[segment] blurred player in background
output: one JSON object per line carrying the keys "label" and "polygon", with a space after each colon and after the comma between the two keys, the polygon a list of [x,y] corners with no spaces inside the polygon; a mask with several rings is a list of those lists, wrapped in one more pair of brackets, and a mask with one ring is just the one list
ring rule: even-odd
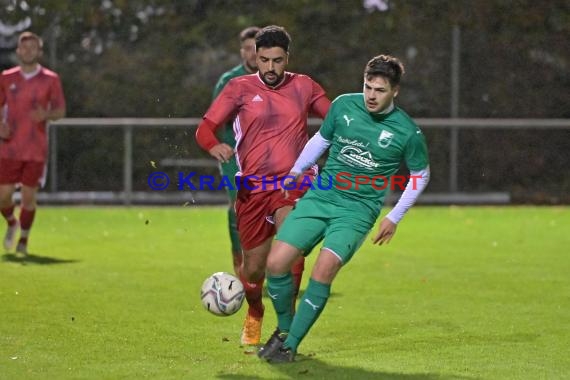
{"label": "blurred player in background", "polygon": [[[60,78],[57,74],[43,67],[39,63],[42,53],[42,39],[34,33],[24,32],[19,36],[16,54],[19,60],[19,66],[3,71],[0,77],[0,102],[2,117],[0,124],[0,210],[7,223],[7,229],[4,241],[4,247],[8,252],[13,248],[19,227],[21,231],[15,252],[26,255],[29,235],[34,219],[37,205],[36,200],[37,191],[45,179],[48,150],[47,122],[65,117],[66,107]],[[18,221],[14,213],[13,195],[17,185],[21,185],[21,209]]]}
{"label": "blurred player in background", "polygon": [[[267,260],[267,286],[278,320],[278,328],[257,355],[273,363],[293,361],[299,345],[323,310],[330,295],[331,284],[339,270],[348,263],[374,225],[381,211],[389,178],[395,174],[403,160],[413,176],[394,208],[381,220],[378,231],[373,240],[374,244],[388,243],[395,234],[397,225],[407,211],[415,202],[429,181],[429,165],[427,147],[423,134],[410,117],[401,108],[394,106],[394,98],[398,95],[400,79],[404,71],[403,65],[396,57],[381,55],[371,59],[365,67],[363,93],[347,94],[337,97],[319,131],[306,145],[291,170],[291,178],[297,177],[330,148],[321,178],[321,185],[312,187],[288,216],[278,233]],[[299,303],[297,312],[293,315],[290,308],[293,286],[290,271],[292,264],[299,256],[310,253],[310,249],[323,239],[324,241],[312,271],[309,283]],[[346,186],[346,179],[353,179],[351,186]],[[356,183],[355,176],[361,176]]]}
{"label": "blurred player in background", "polygon": [[[255,35],[261,29],[255,26],[251,26],[241,31],[239,35],[240,45],[240,52],[242,63],[223,74],[219,79],[215,87],[213,94],[213,99],[215,99],[229,81],[236,77],[257,72],[256,56],[255,51]],[[221,174],[232,181],[233,188],[226,188],[229,197],[228,220],[228,226],[231,243],[233,261],[234,273],[239,276],[239,269],[243,260],[237,227],[235,209],[235,203],[237,192],[235,188],[235,177],[238,171],[237,163],[233,155],[225,162],[220,162],[220,168]],[[223,126],[221,141],[232,148],[235,148],[236,142],[231,121]]]}
{"label": "blurred player in background", "polygon": [[[290,191],[287,198],[281,191],[281,183],[308,139],[307,120],[310,114],[324,118],[330,106],[330,102],[321,86],[308,76],[285,71],[289,56],[290,36],[283,27],[269,26],[262,29],[255,37],[258,70],[256,74],[242,76],[229,81],[205,114],[196,133],[197,144],[221,162],[227,162],[234,154],[234,149],[229,145],[218,140],[214,132],[229,120],[234,120],[233,128],[236,138],[235,154],[239,172],[236,179],[239,187],[236,203],[237,225],[244,257],[240,277],[246,289],[246,296],[249,306],[241,337],[242,344],[252,345],[260,343],[263,314],[262,293],[266,261],[275,233],[290,210],[307,189]],[[295,291],[299,289],[304,262],[300,260],[296,263],[294,283]],[[317,175],[317,166],[308,169],[307,175]]]}

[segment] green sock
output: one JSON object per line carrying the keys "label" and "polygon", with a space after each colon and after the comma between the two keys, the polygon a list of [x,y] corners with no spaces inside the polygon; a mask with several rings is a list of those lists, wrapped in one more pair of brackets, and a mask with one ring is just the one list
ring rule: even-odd
{"label": "green sock", "polygon": [[277,315],[278,323],[278,327],[281,332],[285,332],[289,331],[293,317],[291,308],[293,292],[293,281],[291,273],[285,273],[287,274],[272,276],[274,275],[267,274],[267,292],[270,297]]}
{"label": "green sock", "polygon": [[319,282],[311,278],[304,294],[300,301],[287,338],[284,343],[284,346],[290,348],[296,353],[299,344],[306,335],[311,327],[318,318],[325,306],[330,295],[330,291],[331,285]]}

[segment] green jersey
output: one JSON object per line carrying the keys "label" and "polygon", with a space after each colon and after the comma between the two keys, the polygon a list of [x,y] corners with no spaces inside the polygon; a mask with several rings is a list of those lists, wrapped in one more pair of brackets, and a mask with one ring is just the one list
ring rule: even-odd
{"label": "green jersey", "polygon": [[[219,79],[214,89],[212,99],[216,98],[228,82],[233,78],[249,74],[243,64],[241,64],[224,73]],[[227,123],[224,127],[222,132],[221,141],[229,145],[234,148],[236,144],[232,123]]]}
{"label": "green jersey", "polygon": [[322,137],[331,142],[329,154],[322,173],[310,192],[333,203],[341,205],[348,200],[359,200],[351,203],[363,206],[363,211],[375,219],[379,215],[387,190],[393,187],[389,180],[398,170],[403,161],[411,171],[419,171],[429,166],[427,147],[424,135],[414,122],[402,109],[395,107],[388,114],[373,114],[366,110],[363,93],[341,95],[335,99],[319,131]]}

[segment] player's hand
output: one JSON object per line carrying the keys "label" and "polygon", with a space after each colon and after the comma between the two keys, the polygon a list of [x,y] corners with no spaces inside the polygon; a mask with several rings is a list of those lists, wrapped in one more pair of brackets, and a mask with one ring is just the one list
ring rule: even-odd
{"label": "player's hand", "polygon": [[397,226],[398,225],[386,218],[383,218],[380,223],[379,229],[377,234],[373,239],[373,244],[381,245],[384,243],[388,244],[396,232]]}
{"label": "player's hand", "polygon": [[234,154],[234,150],[229,145],[224,143],[221,143],[214,146],[214,147],[209,150],[209,154],[220,162],[225,163],[229,162],[229,160]]}
{"label": "player's hand", "polygon": [[286,200],[289,196],[288,190],[294,189],[296,185],[291,185],[291,183],[293,183],[297,182],[297,180],[300,174],[298,173],[291,172],[283,179],[282,184],[281,192],[285,195],[284,196]]}
{"label": "player's hand", "polygon": [[31,113],[30,115],[33,121],[36,122],[41,122],[47,120],[50,112],[41,106],[37,106]]}
{"label": "player's hand", "polygon": [[3,139],[9,139],[11,132],[9,127],[7,123],[3,122],[0,121],[0,138]]}

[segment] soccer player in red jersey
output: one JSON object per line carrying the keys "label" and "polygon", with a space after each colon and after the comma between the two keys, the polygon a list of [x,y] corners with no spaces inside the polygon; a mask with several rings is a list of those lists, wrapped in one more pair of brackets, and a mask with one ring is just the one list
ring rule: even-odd
{"label": "soccer player in red jersey", "polygon": [[[15,252],[27,255],[28,236],[35,216],[37,191],[44,179],[48,150],[48,144],[46,122],[64,117],[66,108],[60,79],[57,74],[43,67],[39,63],[42,53],[42,39],[34,33],[24,32],[19,36],[16,54],[19,60],[19,66],[3,71],[0,77],[0,103],[1,109],[0,130],[0,212],[7,222],[8,226],[4,241],[4,248],[8,251],[13,248],[18,229],[21,229],[20,238]],[[14,215],[13,195],[17,185],[21,185],[21,208],[19,220]]]}
{"label": "soccer player in red jersey", "polygon": [[[309,114],[324,118],[330,106],[330,102],[321,86],[308,76],[285,71],[289,56],[290,36],[284,28],[276,26],[267,26],[255,35],[258,73],[234,78],[227,84],[209,108],[198,127],[196,137],[198,144],[212,156],[222,162],[227,162],[234,154],[234,149],[216,138],[214,132],[229,120],[234,120],[233,125],[236,140],[235,155],[239,170],[236,179],[238,194],[236,202],[237,226],[244,256],[240,276],[246,290],[246,297],[249,306],[241,338],[242,344],[252,345],[260,343],[263,314],[262,293],[266,262],[273,238],[286,216],[307,188],[288,191],[288,198],[281,191],[283,180],[308,139],[307,122]],[[292,270],[297,293],[300,283],[304,263],[301,259]],[[315,166],[306,171],[309,176],[318,174]]]}

